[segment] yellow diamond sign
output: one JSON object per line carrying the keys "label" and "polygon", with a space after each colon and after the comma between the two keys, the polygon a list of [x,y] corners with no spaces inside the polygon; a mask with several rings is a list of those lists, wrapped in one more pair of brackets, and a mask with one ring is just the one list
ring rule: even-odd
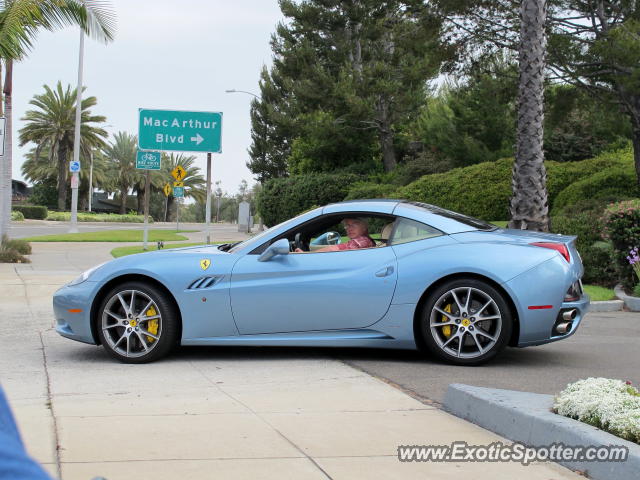
{"label": "yellow diamond sign", "polygon": [[169,196],[172,190],[171,185],[170,187],[169,183],[166,183],[163,189],[165,196]]}
{"label": "yellow diamond sign", "polygon": [[177,181],[173,182],[173,187],[184,187],[184,182],[180,181]]}
{"label": "yellow diamond sign", "polygon": [[186,175],[186,171],[181,165],[177,165],[171,172],[171,174],[175,179],[176,181],[180,181],[184,179]]}

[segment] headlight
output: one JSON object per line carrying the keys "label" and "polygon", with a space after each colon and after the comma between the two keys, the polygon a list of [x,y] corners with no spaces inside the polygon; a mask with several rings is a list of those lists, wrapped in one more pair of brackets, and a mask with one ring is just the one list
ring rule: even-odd
{"label": "headlight", "polygon": [[108,262],[104,262],[91,268],[85,271],[79,276],[67,284],[70,286],[77,285],[87,280],[96,270]]}

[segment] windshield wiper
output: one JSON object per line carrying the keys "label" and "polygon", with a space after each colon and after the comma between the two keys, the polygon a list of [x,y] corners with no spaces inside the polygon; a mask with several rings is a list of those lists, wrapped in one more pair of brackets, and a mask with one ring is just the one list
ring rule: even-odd
{"label": "windshield wiper", "polygon": [[219,251],[225,251],[225,252],[229,250],[235,246],[243,242],[236,242],[234,243],[228,243],[222,244],[217,247]]}

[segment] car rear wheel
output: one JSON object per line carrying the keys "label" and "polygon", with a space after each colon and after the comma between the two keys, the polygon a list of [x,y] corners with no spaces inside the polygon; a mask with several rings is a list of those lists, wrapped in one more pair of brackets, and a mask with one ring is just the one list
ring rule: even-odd
{"label": "car rear wheel", "polygon": [[483,363],[492,358],[506,347],[512,331],[512,318],[510,310],[502,294],[489,284],[476,279],[455,279],[444,284],[434,291],[423,307],[421,318],[421,332],[425,343],[430,352],[450,363],[461,365],[475,365]]}
{"label": "car rear wheel", "polygon": [[176,344],[178,332],[178,318],[175,306],[166,296],[164,292],[149,284],[141,282],[127,282],[115,287],[104,297],[95,320],[100,341],[108,353],[115,358],[125,363],[147,363],[167,355]]}

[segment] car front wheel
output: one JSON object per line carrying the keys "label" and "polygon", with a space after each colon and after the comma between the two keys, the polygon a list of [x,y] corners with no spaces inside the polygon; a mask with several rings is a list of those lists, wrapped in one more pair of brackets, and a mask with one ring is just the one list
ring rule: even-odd
{"label": "car front wheel", "polygon": [[430,352],[450,363],[461,365],[475,365],[483,363],[492,358],[507,346],[512,330],[512,318],[510,310],[502,294],[489,284],[476,279],[456,279],[443,284],[432,294],[422,309],[421,322],[421,331],[425,343]]}
{"label": "car front wheel", "polygon": [[157,288],[144,282],[126,282],[114,288],[104,297],[95,320],[100,340],[107,352],[115,358],[125,363],[147,363],[167,355],[176,343],[178,332],[178,319],[175,305]]}

